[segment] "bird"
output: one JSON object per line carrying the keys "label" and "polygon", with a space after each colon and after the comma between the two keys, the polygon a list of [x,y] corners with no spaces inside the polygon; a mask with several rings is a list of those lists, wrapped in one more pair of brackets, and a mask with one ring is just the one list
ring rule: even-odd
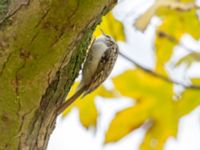
{"label": "bird", "polygon": [[110,36],[106,34],[102,31],[103,32],[102,36],[101,36],[94,40],[89,49],[85,60],[83,65],[82,74],[82,78],[80,83],[74,95],[73,95],[67,100],[57,109],[57,113],[60,114],[73,103],[76,99],[82,95],[82,97],[83,97],[90,93],[99,87],[108,77],[113,69],[114,66],[116,62],[117,58],[119,54],[119,49],[117,44],[115,40]]}

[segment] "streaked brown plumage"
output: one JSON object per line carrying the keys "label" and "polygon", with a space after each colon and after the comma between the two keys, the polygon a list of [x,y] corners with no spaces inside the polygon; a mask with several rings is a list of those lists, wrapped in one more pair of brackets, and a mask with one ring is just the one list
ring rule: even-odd
{"label": "streaked brown plumage", "polygon": [[77,91],[77,92],[58,108],[58,114],[62,113],[65,109],[75,101],[79,96],[83,94],[83,97],[93,91],[101,85],[107,78],[110,74],[113,68],[115,63],[118,56],[118,51],[119,53],[118,47],[115,41],[109,36],[104,34],[102,37],[96,39],[89,49],[88,54],[83,67],[82,75],[82,79]]}

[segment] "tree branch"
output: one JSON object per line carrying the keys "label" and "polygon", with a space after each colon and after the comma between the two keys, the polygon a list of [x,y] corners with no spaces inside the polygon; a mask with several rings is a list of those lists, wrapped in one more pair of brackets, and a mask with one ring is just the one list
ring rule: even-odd
{"label": "tree branch", "polygon": [[167,82],[170,83],[174,84],[179,85],[187,89],[193,89],[198,90],[200,89],[200,85],[188,84],[182,83],[178,81],[176,81],[165,76],[153,71],[149,69],[144,67],[138,63],[134,60],[124,54],[120,52],[119,51],[119,55],[136,66],[136,67],[145,72],[160,79],[162,79],[162,80]]}
{"label": "tree branch", "polygon": [[177,39],[173,36],[164,31],[160,30],[157,30],[156,34],[157,32],[157,36],[159,36],[161,38],[165,38],[170,41],[170,42],[179,44],[179,46],[183,48],[185,50],[191,53],[196,52],[196,50],[193,50],[182,43]]}

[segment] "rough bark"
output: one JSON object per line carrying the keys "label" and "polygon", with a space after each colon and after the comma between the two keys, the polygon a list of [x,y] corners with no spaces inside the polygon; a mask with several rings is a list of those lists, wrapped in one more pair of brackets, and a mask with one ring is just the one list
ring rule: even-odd
{"label": "rough bark", "polygon": [[62,104],[81,67],[81,65],[85,57],[86,50],[91,38],[92,33],[95,27],[100,21],[101,16],[110,10],[116,2],[116,0],[0,0],[0,134],[0,150],[45,150],[47,146],[50,135],[54,129],[56,116],[55,109]]}

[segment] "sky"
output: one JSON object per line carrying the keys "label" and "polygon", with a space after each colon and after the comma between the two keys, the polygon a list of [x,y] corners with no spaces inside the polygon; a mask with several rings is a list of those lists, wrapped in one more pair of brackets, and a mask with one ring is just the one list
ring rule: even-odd
{"label": "sky", "polygon": [[[87,129],[83,128],[79,121],[78,111],[75,107],[69,115],[69,116],[64,119],[58,117],[55,129],[51,136],[50,141],[48,146],[48,150],[78,150],[82,149],[93,150],[137,150],[145,134],[145,132],[141,129],[136,130],[118,142],[111,144],[103,145],[104,134],[107,129],[110,122],[116,112],[126,107],[131,105],[131,101],[129,99],[125,99],[122,101],[118,99],[113,100],[103,101],[98,97],[96,100],[97,108],[101,113],[100,117],[98,118],[97,129]],[[120,0],[118,5],[114,8],[113,12],[116,18],[120,20],[124,23],[125,27],[125,32],[127,36],[127,40],[126,43],[119,43],[120,51],[128,55],[135,60],[144,66],[150,68],[154,67],[154,63],[153,43],[155,27],[159,25],[160,21],[157,17],[153,18],[145,33],[142,33],[133,28],[133,23],[137,16],[143,13],[155,0]],[[167,141],[165,146],[165,150],[200,150],[200,146],[199,142],[200,136],[200,108],[197,108],[191,113],[180,120],[179,131],[177,138],[171,138]],[[111,76],[114,76],[122,72],[126,69],[134,68],[131,64],[119,57],[116,64]],[[183,42],[189,43],[190,47],[194,49],[200,48],[200,42],[194,41],[190,36],[186,35],[183,38]],[[180,48],[182,47],[177,47],[177,51],[172,59],[176,59],[179,55],[185,55],[185,51]],[[192,75],[200,75],[195,67],[190,71]],[[179,75],[180,73],[171,71],[171,74],[173,74],[174,78],[180,79]],[[108,87],[112,86],[111,80],[108,79],[105,84]],[[179,71],[184,71],[180,69]]]}

